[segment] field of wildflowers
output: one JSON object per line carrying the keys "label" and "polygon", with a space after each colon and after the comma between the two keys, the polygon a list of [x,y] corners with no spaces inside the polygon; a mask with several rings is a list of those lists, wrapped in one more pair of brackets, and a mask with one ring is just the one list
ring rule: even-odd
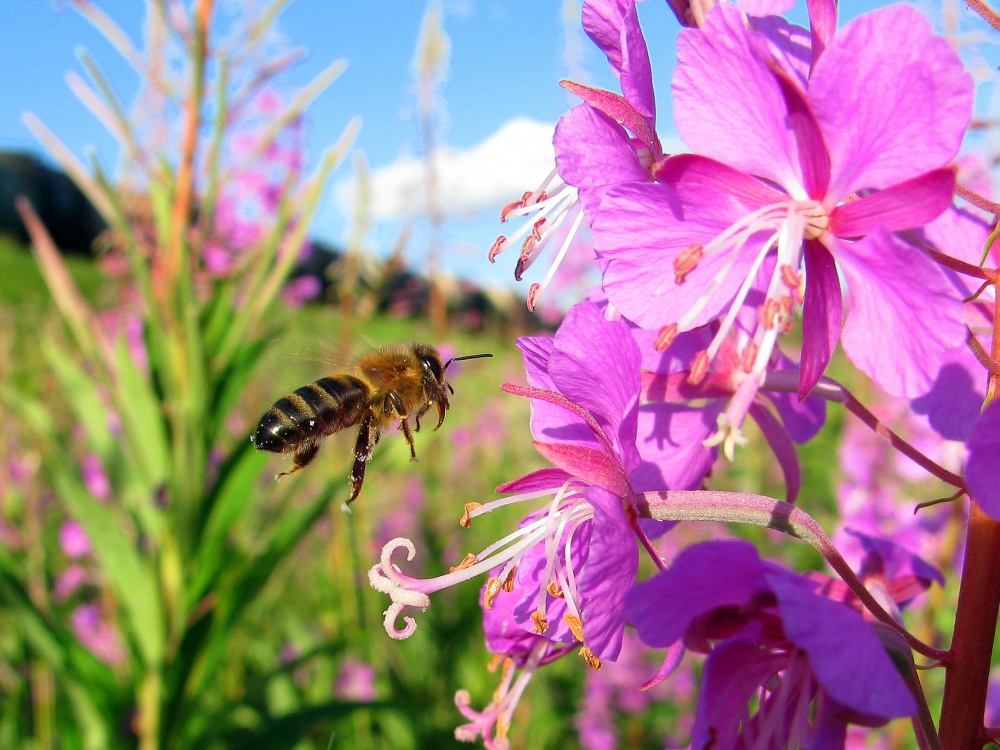
{"label": "field of wildflowers", "polygon": [[[781,19],[791,1],[668,2],[680,26],[672,91],[676,129],[692,153],[669,155],[661,148],[646,41],[632,0],[585,0],[581,22],[620,81],[621,94],[564,81],[581,100],[556,125],[553,176],[503,209],[502,219],[526,223],[488,250],[493,261],[521,242],[514,275],[551,253],[551,269],[525,293],[532,310],[571,267],[590,266],[602,283],[566,310],[552,334],[503,325],[451,326],[438,266],[431,265],[426,319],[375,313],[349,249],[338,280],[292,273],[310,253],[309,226],[330,175],[346,159],[359,123],[349,118],[313,173],[304,174],[303,137],[309,105],[343,70],[335,61],[299,93],[281,94],[271,79],[296,57],[267,58],[260,44],[282,1],[214,38],[213,1],[148,4],[152,31],[140,51],[94,3],[72,3],[133,65],[143,81],[139,118],[127,113],[89,55],[80,56],[91,80],[71,77],[72,90],[119,139],[128,166],[118,175],[79,162],[39,120],[25,121],[106,220],[96,261],[65,260],[28,199],[16,201],[32,250],[0,242],[0,418],[0,748],[440,748],[473,741],[489,748],[899,748],[971,750],[1000,738],[989,689],[1000,588],[1000,348],[993,241],[1000,207],[990,201],[986,167],[957,152],[972,125],[975,83],[957,49],[910,4],[879,9],[839,27],[834,0],[808,2],[809,30]],[[272,402],[372,346],[432,340],[445,356],[493,353],[448,369],[453,405],[441,430],[417,433],[417,465],[394,427],[376,449],[361,498],[346,511],[354,434],[332,435],[308,469],[275,483],[288,461],[256,450],[248,437]],[[971,1],[973,21],[1000,29],[990,9]],[[339,304],[309,304],[332,290]],[[389,308],[405,312],[405,288]]]}

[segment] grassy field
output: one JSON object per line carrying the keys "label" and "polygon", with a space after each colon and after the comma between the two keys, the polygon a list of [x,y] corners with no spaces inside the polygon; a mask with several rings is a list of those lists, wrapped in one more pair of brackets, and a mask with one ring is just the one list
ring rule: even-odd
{"label": "grassy field", "polygon": [[[444,427],[416,435],[418,463],[411,463],[403,436],[387,433],[372,460],[362,495],[348,515],[335,500],[287,556],[265,571],[227,637],[204,692],[187,718],[196,726],[223,725],[212,740],[173,743],[175,747],[416,748],[460,747],[452,732],[462,720],[452,701],[456,689],[469,690],[474,708],[486,706],[498,681],[483,643],[477,583],[435,594],[412,639],[392,642],[381,626],[387,598],[368,587],[367,574],[385,541],[401,535],[414,540],[419,556],[406,571],[426,577],[438,575],[513,529],[527,509],[503,508],[463,530],[458,523],[465,503],[492,499],[495,486],[546,464],[531,448],[527,401],[499,391],[502,382],[523,382],[523,368],[510,331],[474,334],[453,329],[444,341],[435,341],[426,322],[386,317],[345,321],[330,306],[314,305],[297,310],[282,309],[269,318],[264,357],[227,420],[217,449],[220,456],[238,452],[262,414],[277,399],[373,346],[402,341],[431,341],[453,354],[492,353],[495,358],[462,363],[450,377],[456,392]],[[70,515],[58,488],[48,484],[47,449],[11,407],[17,396],[42,400],[69,439],[70,453],[83,466],[88,456],[71,408],[72,398],[53,373],[42,342],[73,350],[30,254],[15,243],[0,240],[0,379],[6,385],[0,453],[7,485],[0,485],[0,516],[9,539],[2,561],[25,580],[24,596],[37,604],[47,627],[65,626],[81,601],[98,602],[113,624],[122,607],[108,585],[108,572],[91,559],[70,560],[59,541],[60,530]],[[60,683],[61,669],[11,610],[0,611],[0,747],[87,747],[75,723],[72,689]],[[266,535],[331,486],[342,499],[352,461],[353,433],[330,437],[309,469],[276,483],[273,476],[288,467],[286,457],[251,453],[252,474],[222,548],[234,571],[263,557],[274,540]],[[585,706],[585,680],[594,680],[580,660],[568,657],[539,671],[521,704],[510,735],[512,748],[578,748],[576,723]],[[685,743],[693,694],[677,692],[637,714],[608,699],[614,725],[631,748],[660,748],[667,742]],[[833,519],[839,469],[835,450],[844,421],[832,408],[824,431],[800,451],[807,483],[800,504],[826,523]],[[754,432],[736,464],[718,463],[711,486],[783,496],[780,472]],[[108,696],[94,721],[119,724],[110,747],[135,747],[129,680],[132,667],[128,659],[101,673]],[[72,258],[69,269],[85,295],[99,310],[110,290],[93,262]],[[53,592],[60,577],[74,561],[86,568],[86,584],[62,601]],[[798,570],[822,568],[820,557],[805,545],[783,544],[780,553]],[[711,524],[689,524],[679,536],[693,540],[726,532]],[[776,551],[769,532],[731,528],[732,532]],[[602,671],[616,691],[631,691],[613,669]],[[217,596],[226,597],[236,572],[218,582]],[[657,665],[632,665],[633,674],[645,680]]]}

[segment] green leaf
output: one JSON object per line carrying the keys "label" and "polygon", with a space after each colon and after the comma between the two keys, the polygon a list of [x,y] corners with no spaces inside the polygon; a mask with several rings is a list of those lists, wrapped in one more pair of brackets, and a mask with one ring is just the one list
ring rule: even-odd
{"label": "green leaf", "polygon": [[236,351],[232,360],[216,378],[217,382],[213,400],[214,407],[211,422],[208,427],[208,443],[214,443],[223,427],[225,419],[235,407],[244,393],[245,388],[266,348],[266,342],[257,340],[242,347]]}
{"label": "green leaf", "polygon": [[208,514],[195,549],[195,559],[191,568],[193,579],[187,590],[187,608],[189,612],[214,584],[221,570],[233,562],[225,553],[225,548],[231,528],[240,515],[253,494],[254,487],[267,460],[267,455],[253,449],[248,440],[220,470],[220,478],[216,486],[216,490],[206,501],[205,510]]}
{"label": "green leaf", "polygon": [[64,453],[60,462],[61,466],[53,468],[51,474],[57,494],[84,529],[91,541],[93,552],[100,565],[103,574],[113,586],[127,616],[132,636],[147,667],[152,668],[161,663],[164,646],[164,623],[162,605],[155,575],[140,555],[134,542],[124,530],[121,521],[110,506],[97,502],[84,487],[70,456]]}
{"label": "green leaf", "polygon": [[108,423],[108,409],[100,398],[95,379],[87,374],[64,349],[60,349],[51,340],[46,339],[43,344],[43,351],[48,362],[62,387],[61,392],[67,395],[76,418],[83,424],[87,436],[95,453],[105,460],[109,458],[117,442],[111,433]]}
{"label": "green leaf", "polygon": [[339,481],[331,482],[307,505],[284,515],[264,543],[263,551],[248,561],[230,556],[224,573],[230,573],[232,585],[217,589],[219,604],[211,614],[212,626],[205,634],[206,641],[204,647],[191,651],[191,669],[195,672],[196,651],[202,651],[201,660],[197,665],[194,680],[196,687],[191,691],[195,702],[216,673],[230,639],[230,635],[247,607],[254,601],[281,563],[326,512],[333,497],[344,484]]}
{"label": "green leaf", "polygon": [[149,486],[156,487],[164,483],[170,465],[168,444],[160,403],[153,392],[145,375],[141,373],[133,360],[123,339],[118,339],[114,351],[115,365],[119,380],[115,401],[124,428],[129,439],[129,445],[138,463],[138,471],[147,478]]}
{"label": "green leaf", "polygon": [[340,719],[358,710],[386,709],[387,703],[364,703],[345,701],[331,701],[326,703],[307,707],[296,712],[268,720],[252,734],[233,746],[238,750],[271,750],[278,747],[290,747],[296,742],[304,737],[322,720]]}

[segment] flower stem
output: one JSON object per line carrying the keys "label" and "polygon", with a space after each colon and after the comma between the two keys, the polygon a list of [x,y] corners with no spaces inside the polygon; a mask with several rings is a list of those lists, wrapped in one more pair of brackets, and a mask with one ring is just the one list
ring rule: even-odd
{"label": "flower stem", "polygon": [[[960,489],[964,489],[964,479],[942,467],[904,440],[885,425],[869,410],[844,386],[831,378],[823,376],[810,395],[842,404],[877,434],[891,445],[941,481]],[[768,371],[760,390],[796,393],[798,386],[798,370]]]}
{"label": "flower stem", "polygon": [[[686,491],[647,492],[637,496],[639,516],[658,520],[706,520],[757,525],[777,530],[807,542],[818,551],[875,618],[897,631],[913,650],[935,661],[950,663],[954,657],[951,652],[935,648],[916,638],[891,616],[878,602],[846,562],[819,524],[800,508],[770,497],[748,493],[700,490]],[[990,661],[987,656],[986,667],[988,671]]]}
{"label": "flower stem", "polygon": [[981,736],[993,644],[1000,598],[1000,523],[990,518],[973,501],[971,508],[964,564],[952,645],[954,660],[947,670],[940,725],[940,736],[945,750],[977,750],[984,744]]}

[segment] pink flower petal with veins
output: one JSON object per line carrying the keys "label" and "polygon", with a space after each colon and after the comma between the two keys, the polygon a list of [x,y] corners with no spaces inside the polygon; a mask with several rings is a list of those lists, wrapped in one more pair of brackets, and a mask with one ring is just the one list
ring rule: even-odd
{"label": "pink flower petal with veins", "polygon": [[914,398],[929,391],[951,350],[961,345],[967,335],[962,314],[962,303],[956,291],[936,264],[920,251],[880,229],[853,244],[839,240],[836,254],[851,293],[851,310],[842,333],[842,346],[853,363],[892,395]]}
{"label": "pink flower petal with veins", "polygon": [[841,29],[814,66],[809,85],[809,98],[829,147],[834,167],[830,192],[839,198],[863,188],[884,188],[942,166],[955,156],[971,117],[973,84],[949,41],[935,35],[929,21],[913,7],[899,4],[864,14]]}
{"label": "pink flower petal with veins", "polygon": [[951,167],[931,171],[911,180],[897,184],[854,201],[839,206],[830,213],[830,231],[840,237],[859,237],[880,228],[890,231],[898,231],[920,227],[934,220],[952,205],[955,186],[955,172]]}

